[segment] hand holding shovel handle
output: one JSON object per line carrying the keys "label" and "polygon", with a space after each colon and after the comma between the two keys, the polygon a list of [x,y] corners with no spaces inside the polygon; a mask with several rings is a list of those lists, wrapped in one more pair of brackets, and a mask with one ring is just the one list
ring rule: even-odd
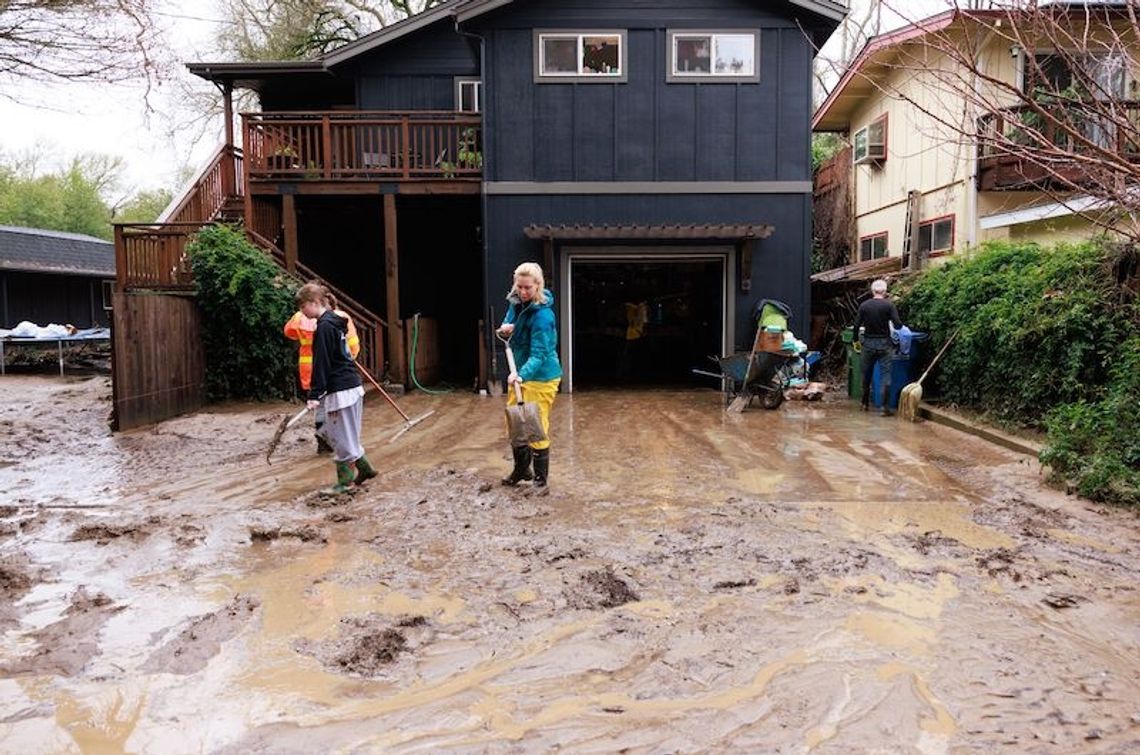
{"label": "hand holding shovel handle", "polygon": [[[517,375],[517,367],[509,343],[504,342],[504,346],[510,375]],[[516,380],[513,384],[516,395],[517,404],[523,404],[523,397],[520,383]]]}

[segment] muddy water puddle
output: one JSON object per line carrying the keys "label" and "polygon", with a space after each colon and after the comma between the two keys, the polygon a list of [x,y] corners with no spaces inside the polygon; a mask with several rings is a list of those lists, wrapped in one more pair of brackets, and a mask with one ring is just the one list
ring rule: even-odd
{"label": "muddy water puddle", "polygon": [[[6,751],[112,752],[381,751],[898,751],[1127,751],[1140,740],[1136,518],[1100,510],[1041,488],[1034,466],[949,430],[867,417],[840,401],[726,415],[715,392],[613,394],[601,392],[561,397],[555,408],[551,496],[497,485],[508,464],[499,403],[479,396],[404,397],[408,413],[437,412],[394,445],[384,442],[399,425],[373,396],[365,406],[365,445],[383,474],[364,490],[331,501],[310,494],[332,478],[332,463],[314,455],[307,432],[287,436],[270,466],[264,448],[286,406],[233,406],[84,447],[70,430],[43,447],[43,463],[77,455],[101,470],[99,508],[47,508],[47,501],[87,499],[63,483],[22,484],[21,501],[1,513],[11,525],[0,588],[11,609],[0,613],[0,730]],[[0,481],[19,485],[31,468],[13,456]],[[81,385],[77,396],[100,402],[101,388]],[[34,417],[52,419],[52,388]]]}

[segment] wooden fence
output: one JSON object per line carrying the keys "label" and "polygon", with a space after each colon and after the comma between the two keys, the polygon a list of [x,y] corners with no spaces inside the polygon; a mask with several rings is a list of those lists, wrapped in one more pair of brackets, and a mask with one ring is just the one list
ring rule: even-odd
{"label": "wooden fence", "polygon": [[113,408],[112,429],[118,431],[144,426],[197,409],[204,405],[205,358],[200,338],[201,326],[196,300],[192,295],[151,292],[124,292],[120,290],[113,295]]}

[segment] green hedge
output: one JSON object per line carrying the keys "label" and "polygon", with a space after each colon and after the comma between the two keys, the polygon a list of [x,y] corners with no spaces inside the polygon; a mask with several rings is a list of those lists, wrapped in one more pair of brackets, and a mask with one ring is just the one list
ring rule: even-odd
{"label": "green hedge", "polygon": [[295,394],[296,374],[296,347],[282,336],[282,327],[295,310],[294,297],[298,284],[249,241],[240,230],[224,225],[204,227],[187,246],[197,288],[198,303],[203,315],[203,340],[206,358],[206,393],[209,400],[290,398]]}
{"label": "green hedge", "polygon": [[931,270],[900,287],[900,310],[910,327],[930,331],[939,345],[959,326],[962,331],[938,367],[937,384],[944,400],[977,410],[1001,422],[1048,430],[1048,447],[1042,456],[1057,478],[1072,481],[1084,495],[1101,500],[1140,503],[1140,453],[1135,408],[1140,399],[1140,340],[1136,334],[1139,308],[1122,296],[1113,272],[1122,249],[1094,242],[1044,248],[1034,244],[989,243],[973,254]]}

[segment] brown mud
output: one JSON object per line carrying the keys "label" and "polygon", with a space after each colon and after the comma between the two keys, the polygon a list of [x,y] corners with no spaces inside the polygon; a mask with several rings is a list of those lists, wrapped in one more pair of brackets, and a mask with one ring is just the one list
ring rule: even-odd
{"label": "brown mud", "polygon": [[292,428],[267,466],[264,451],[288,405],[228,405],[114,437],[106,431],[107,380],[7,376],[0,398],[0,533],[0,738],[12,752],[526,752],[551,750],[657,752],[1124,752],[1140,750],[1140,532],[1137,517],[1044,488],[1037,463],[947,428],[866,416],[834,397],[729,415],[716,392],[585,393],[560,397],[554,408],[550,496],[496,484],[509,465],[500,401],[465,395],[402,398],[409,414],[437,413],[392,445],[386,442],[401,422],[376,396],[365,403],[365,446],[382,475],[351,495],[324,498],[313,492],[334,481],[330,457],[318,457],[308,427]]}

